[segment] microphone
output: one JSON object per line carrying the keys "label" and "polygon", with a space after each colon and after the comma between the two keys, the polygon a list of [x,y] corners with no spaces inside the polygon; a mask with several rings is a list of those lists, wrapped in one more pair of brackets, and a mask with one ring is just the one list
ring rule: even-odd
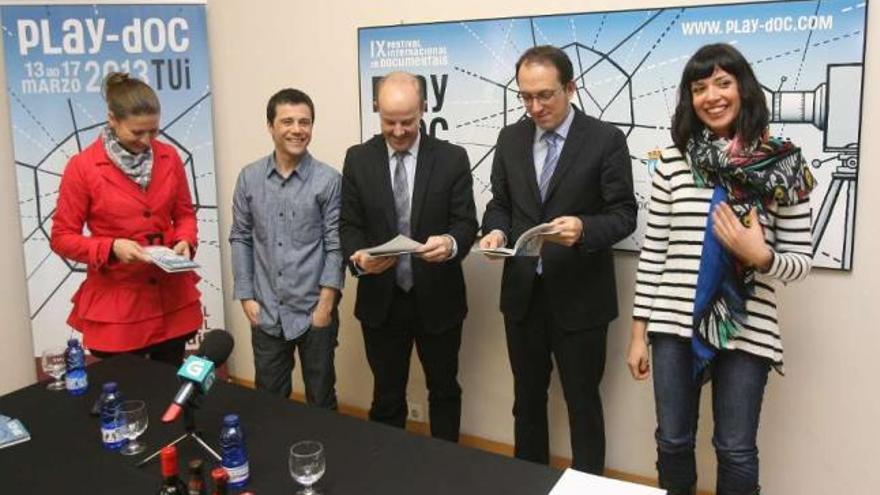
{"label": "microphone", "polygon": [[194,355],[189,356],[184,362],[178,371],[177,375],[184,382],[179,389],[173,400],[162,417],[162,421],[167,423],[176,420],[182,410],[182,406],[188,402],[194,393],[207,393],[215,381],[215,368],[223,365],[228,358],[234,345],[234,341],[228,332],[221,330],[214,330],[204,334],[202,343]]}

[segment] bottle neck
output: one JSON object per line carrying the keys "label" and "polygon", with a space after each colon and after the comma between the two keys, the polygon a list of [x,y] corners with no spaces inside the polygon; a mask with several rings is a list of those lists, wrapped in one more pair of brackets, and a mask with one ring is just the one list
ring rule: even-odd
{"label": "bottle neck", "polygon": [[161,472],[164,480],[169,480],[179,480],[179,469],[177,465],[177,460],[176,456],[172,458],[163,457],[161,460]]}
{"label": "bottle neck", "polygon": [[227,495],[228,486],[225,480],[221,482],[215,480],[215,487],[213,491],[212,490],[212,495]]}
{"label": "bottle neck", "polygon": [[189,469],[189,484],[195,484],[204,485],[204,472],[201,463],[195,467],[191,466]]}

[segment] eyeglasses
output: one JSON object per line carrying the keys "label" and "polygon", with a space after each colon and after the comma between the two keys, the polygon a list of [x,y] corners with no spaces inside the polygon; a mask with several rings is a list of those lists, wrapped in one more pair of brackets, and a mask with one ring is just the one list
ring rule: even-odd
{"label": "eyeglasses", "polygon": [[560,87],[552,90],[546,90],[533,94],[522,92],[517,92],[516,95],[519,100],[526,106],[531,105],[535,100],[543,105],[549,103],[552,98],[563,88]]}

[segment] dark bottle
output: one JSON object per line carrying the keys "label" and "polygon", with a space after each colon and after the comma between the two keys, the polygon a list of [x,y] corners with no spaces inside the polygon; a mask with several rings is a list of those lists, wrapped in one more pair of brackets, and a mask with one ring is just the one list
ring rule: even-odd
{"label": "dark bottle", "polygon": [[229,476],[225,469],[221,467],[216,467],[211,472],[211,476],[214,486],[212,493],[212,495],[227,495],[228,491],[227,487]]}
{"label": "dark bottle", "polygon": [[194,459],[188,463],[188,478],[187,487],[189,495],[207,495],[207,489],[204,477],[204,462],[200,459]]}
{"label": "dark bottle", "polygon": [[176,447],[172,445],[164,447],[161,451],[160,456],[161,470],[163,478],[163,483],[158,493],[160,495],[187,495],[187,487],[179,477],[178,456]]}

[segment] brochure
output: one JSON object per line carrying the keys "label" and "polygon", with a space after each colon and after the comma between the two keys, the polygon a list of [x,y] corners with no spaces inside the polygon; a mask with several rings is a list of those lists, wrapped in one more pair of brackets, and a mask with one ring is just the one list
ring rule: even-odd
{"label": "brochure", "polygon": [[528,256],[535,257],[540,256],[540,251],[546,236],[557,234],[560,231],[550,223],[544,223],[536,226],[523,233],[517,240],[513,248],[501,247],[493,249],[488,249],[474,248],[474,251],[481,252],[488,256],[500,257],[523,256]]}
{"label": "brochure", "polygon": [[201,267],[199,264],[184,256],[178,255],[170,248],[163,246],[146,246],[144,249],[152,259],[153,263],[165,271],[171,273],[194,270]]}
{"label": "brochure", "polygon": [[12,446],[30,440],[30,435],[28,431],[19,420],[2,415],[0,415],[0,449]]}
{"label": "brochure", "polygon": [[399,234],[394,238],[383,244],[363,250],[372,257],[380,257],[397,256],[403,254],[411,254],[419,251],[424,245],[406,236]]}

